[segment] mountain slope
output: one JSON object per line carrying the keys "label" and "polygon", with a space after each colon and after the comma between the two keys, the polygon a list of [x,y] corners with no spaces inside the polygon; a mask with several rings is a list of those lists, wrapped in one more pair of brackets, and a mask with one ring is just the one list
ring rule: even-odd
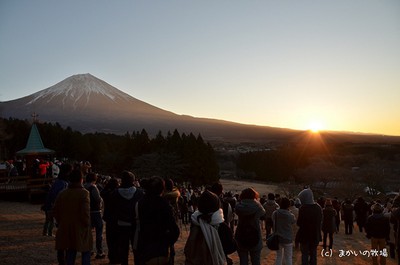
{"label": "mountain slope", "polygon": [[39,114],[39,120],[45,122],[59,123],[63,126],[69,126],[73,129],[85,132],[108,132],[122,134],[128,131],[137,131],[145,128],[149,133],[155,135],[159,130],[164,133],[177,129],[181,132],[199,134],[207,138],[220,139],[234,139],[241,140],[262,139],[266,137],[278,138],[287,133],[291,134],[295,131],[277,128],[247,125],[224,121],[211,119],[196,118],[184,115],[180,115],[161,109],[139,100],[121,91],[107,83],[89,74],[82,74],[72,76],[48,88],[19,99],[0,103],[1,117],[8,118],[30,119],[33,113]]}

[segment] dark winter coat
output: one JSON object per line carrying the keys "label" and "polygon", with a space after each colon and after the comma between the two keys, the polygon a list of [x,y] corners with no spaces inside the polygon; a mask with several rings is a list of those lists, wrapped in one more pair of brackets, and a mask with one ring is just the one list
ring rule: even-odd
{"label": "dark winter coat", "polygon": [[355,202],[354,205],[354,209],[356,216],[356,221],[359,226],[364,226],[365,223],[367,219],[370,208],[366,202],[362,198],[358,198]]}
{"label": "dark winter coat", "polygon": [[317,245],[321,240],[321,230],[322,214],[322,210],[319,205],[315,203],[316,204],[310,204],[302,205],[299,209],[299,214],[297,224],[299,227],[298,234],[298,238],[300,243],[308,243],[312,245]]}
{"label": "dark winter coat", "polygon": [[326,206],[323,210],[323,214],[322,231],[327,233],[331,233],[336,232],[336,217],[337,213],[333,206]]}
{"label": "dark winter coat", "polygon": [[143,197],[143,190],[139,188],[133,186],[131,187],[123,188],[121,187],[115,190],[111,197],[111,203],[113,207],[110,214],[116,217],[118,225],[125,226],[131,226],[134,231],[136,223],[135,216],[135,206],[137,201]]}
{"label": "dark winter coat", "polygon": [[300,200],[302,205],[299,209],[299,213],[297,223],[299,229],[296,236],[296,240],[300,243],[308,244],[317,246],[320,241],[322,240],[321,235],[322,213],[322,208],[318,204],[314,202],[313,195],[312,191],[309,189],[305,189],[300,192],[298,196]]}
{"label": "dark winter coat", "polygon": [[389,240],[390,234],[390,223],[389,218],[385,217],[382,213],[376,213],[371,215],[367,218],[367,220],[365,226],[366,231],[368,239],[369,238],[374,238],[385,239]]}
{"label": "dark winter coat", "polygon": [[114,205],[113,204],[112,197],[114,193],[116,190],[116,188],[112,189],[111,189],[107,187],[100,192],[100,194],[103,199],[104,206],[103,215],[103,220],[106,222],[115,223],[116,225],[117,221],[117,218],[115,214],[113,214]]}
{"label": "dark winter coat", "polygon": [[343,220],[350,222],[353,222],[354,218],[353,214],[354,210],[354,208],[353,204],[350,203],[352,202],[345,202],[344,204],[343,202],[342,208]]}
{"label": "dark winter coat", "polygon": [[148,261],[149,259],[162,256],[167,257],[169,254],[169,247],[177,241],[180,231],[175,221],[172,208],[166,200],[162,197],[149,194],[147,194],[138,202],[139,222],[140,228],[137,245],[137,252],[141,261]]}

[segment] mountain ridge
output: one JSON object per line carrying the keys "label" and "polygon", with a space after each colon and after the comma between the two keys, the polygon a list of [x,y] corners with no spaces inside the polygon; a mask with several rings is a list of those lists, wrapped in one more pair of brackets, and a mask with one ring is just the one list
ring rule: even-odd
{"label": "mountain ridge", "polygon": [[304,131],[266,126],[242,124],[234,122],[208,118],[200,118],[187,115],[180,115],[157,107],[135,98],[104,81],[88,73],[73,75],[45,89],[21,98],[8,101],[0,102],[0,113],[3,118],[10,118],[27,119],[34,113],[39,114],[39,121],[57,123],[63,126],[68,126],[83,133],[102,132],[108,133],[123,134],[129,131],[138,131],[145,129],[151,135],[155,135],[160,131],[164,133],[177,129],[183,133],[201,134],[205,139],[215,139],[241,141],[278,141],[292,138],[304,133]]}

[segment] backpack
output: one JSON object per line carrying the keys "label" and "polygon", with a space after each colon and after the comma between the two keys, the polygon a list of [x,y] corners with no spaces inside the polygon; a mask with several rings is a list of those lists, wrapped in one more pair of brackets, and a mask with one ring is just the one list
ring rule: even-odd
{"label": "backpack", "polygon": [[224,252],[226,255],[234,253],[237,249],[237,245],[232,232],[231,228],[224,222],[222,222],[218,227],[218,232],[220,239]]}
{"label": "backpack", "polygon": [[253,215],[245,216],[239,219],[239,223],[236,230],[235,237],[236,241],[240,244],[239,245],[247,248],[251,248],[255,247],[258,243],[260,239],[260,234],[258,229],[254,226],[253,221],[255,217],[255,212]]}

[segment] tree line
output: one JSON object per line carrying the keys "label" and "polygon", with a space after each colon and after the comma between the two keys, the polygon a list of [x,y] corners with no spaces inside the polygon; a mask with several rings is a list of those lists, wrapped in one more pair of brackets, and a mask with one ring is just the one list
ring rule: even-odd
{"label": "tree line", "polygon": [[305,153],[300,149],[295,147],[283,147],[274,150],[249,152],[240,154],[237,160],[237,167],[246,177],[246,173],[250,172],[253,174],[247,174],[247,176],[257,180],[275,182],[282,182],[287,181],[294,176],[295,176],[298,169],[303,168],[309,165],[311,154]]}
{"label": "tree line", "polygon": [[[141,178],[157,175],[173,179],[177,181],[188,181],[195,185],[211,183],[218,179],[219,170],[214,149],[210,144],[205,142],[200,134],[196,136],[192,133],[188,134],[180,133],[176,130],[169,132],[164,136],[161,131],[151,139],[146,130],[129,132],[124,135],[120,135],[101,133],[88,133],[84,134],[69,127],[64,128],[58,123],[46,123],[36,123],[45,147],[56,151],[56,159],[67,159],[71,161],[79,161],[86,160],[90,161],[96,171],[109,175],[118,175],[123,169],[131,170]],[[25,148],[30,131],[31,125],[28,121],[10,118],[0,120],[0,131],[1,151],[0,155],[2,159],[12,159],[17,151]]]}
{"label": "tree line", "polygon": [[278,147],[263,151],[257,151],[242,153],[238,156],[236,163],[238,171],[238,175],[245,177],[262,181],[275,182],[286,182],[312,184],[319,183],[322,189],[326,189],[328,184],[336,182],[336,187],[350,194],[361,187],[358,186],[367,187],[374,191],[398,191],[400,170],[400,143],[377,143],[365,142],[361,143],[330,141],[325,140],[322,145],[308,140],[306,141],[297,141],[296,143],[284,144]]}

